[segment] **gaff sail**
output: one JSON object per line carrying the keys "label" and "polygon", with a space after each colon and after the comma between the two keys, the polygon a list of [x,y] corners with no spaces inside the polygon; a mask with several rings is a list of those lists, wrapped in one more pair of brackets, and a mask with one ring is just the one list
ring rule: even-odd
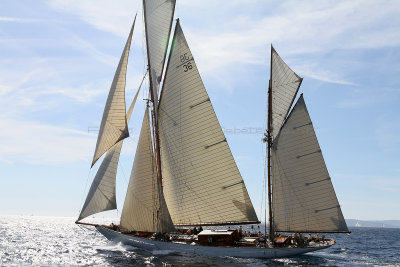
{"label": "gaff sail", "polygon": [[273,214],[274,230],[284,232],[349,232],[335,193],[330,176],[326,167],[318,141],[308,112],[302,94],[284,124],[272,147],[272,162]]}

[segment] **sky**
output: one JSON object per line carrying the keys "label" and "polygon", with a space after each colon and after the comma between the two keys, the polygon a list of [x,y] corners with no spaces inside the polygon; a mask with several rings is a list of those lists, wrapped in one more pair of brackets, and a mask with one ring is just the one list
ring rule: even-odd
{"label": "sky", "polygon": [[[179,18],[215,110],[260,219],[263,210],[262,187],[264,175],[265,146],[261,141],[266,124],[266,108],[271,43],[291,68],[304,78],[300,91],[304,96],[338,198],[345,218],[368,220],[400,219],[400,119],[399,115],[400,85],[400,2],[387,0],[322,1],[214,0],[177,0],[175,18]],[[116,1],[96,0],[0,0],[0,214],[78,216],[97,167],[90,169],[103,109],[118,62],[136,12],[138,17],[133,39],[127,77],[126,100],[130,103],[145,71],[146,63],[141,0],[120,0]],[[140,94],[130,126],[131,136],[125,141],[117,177],[117,201],[121,211],[136,146],[147,95],[144,89]],[[118,211],[106,215],[118,216]]]}

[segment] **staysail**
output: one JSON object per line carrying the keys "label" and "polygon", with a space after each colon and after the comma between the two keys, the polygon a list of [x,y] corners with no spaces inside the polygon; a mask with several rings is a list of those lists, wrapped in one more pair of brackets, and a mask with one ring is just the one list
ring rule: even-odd
{"label": "staysail", "polygon": [[149,109],[147,108],[145,113],[134,162],[121,217],[120,225],[123,230],[127,231],[164,232],[171,232],[175,230],[165,202],[161,187],[158,181],[154,158],[153,155],[149,116]]}
{"label": "staysail", "polygon": [[152,85],[154,97],[154,105],[157,109],[158,101],[158,96],[159,88],[162,76],[167,49],[174,13],[176,1],[174,0],[143,0],[145,24],[148,56],[150,70],[149,75]]}
{"label": "staysail", "polygon": [[272,147],[273,205],[273,213],[274,230],[284,232],[349,232],[339,204],[327,169],[322,154],[321,149],[317,140],[313,126],[302,95],[301,95],[283,126]]}
{"label": "staysail", "polygon": [[[123,140],[121,140],[110,149],[106,154],[99,168],[93,181],[86,199],[78,219],[78,221],[89,216],[103,211],[112,210],[117,208],[116,197],[116,178],[118,165],[121,149],[123,144]],[[134,107],[140,90],[140,87],[139,87],[129,108],[127,114],[127,121],[129,122]]]}
{"label": "staysail", "polygon": [[244,183],[232,155],[198,71],[197,67],[178,21],[176,27],[159,106],[159,124],[164,194],[174,225],[219,225],[233,223],[256,223],[258,220]]}
{"label": "staysail", "polygon": [[130,136],[127,125],[125,101],[126,72],[127,68],[129,53],[132,37],[136,19],[136,16],[119,62],[109,93],[103,114],[102,120],[98,137],[95,151],[92,163],[92,167],[102,155],[119,141]]}
{"label": "staysail", "polygon": [[292,105],[297,93],[300,87],[302,80],[294,71],[290,69],[288,65],[283,61],[274,48],[271,45],[271,77],[272,99],[272,136],[275,137],[277,136],[286,117]]}

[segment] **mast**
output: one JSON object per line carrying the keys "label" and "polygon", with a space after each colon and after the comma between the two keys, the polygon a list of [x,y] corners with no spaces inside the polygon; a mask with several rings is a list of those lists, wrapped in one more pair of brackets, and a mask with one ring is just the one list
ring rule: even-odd
{"label": "mast", "polygon": [[159,136],[158,125],[157,121],[155,117],[155,112],[157,112],[155,109],[155,104],[158,99],[155,99],[154,93],[153,91],[152,74],[150,62],[149,44],[148,39],[148,33],[146,17],[146,9],[145,0],[143,0],[144,19],[145,29],[146,43],[147,51],[148,67],[150,90],[151,101],[153,102],[152,118],[153,134],[153,141],[155,145],[155,153],[158,176],[158,177],[161,187],[162,185],[162,179],[161,164],[160,151]]}
{"label": "mast", "polygon": [[272,205],[272,198],[271,177],[271,156],[272,138],[271,134],[272,128],[272,46],[271,44],[271,49],[270,76],[268,92],[268,116],[267,137],[267,155],[268,161],[267,165],[268,171],[268,195],[269,217],[269,238],[272,242],[274,238],[273,229]]}

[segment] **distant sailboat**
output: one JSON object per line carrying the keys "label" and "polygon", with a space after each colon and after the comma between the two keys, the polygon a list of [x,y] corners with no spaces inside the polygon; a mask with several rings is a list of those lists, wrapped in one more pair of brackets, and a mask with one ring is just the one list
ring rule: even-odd
{"label": "distant sailboat", "polygon": [[[268,94],[268,127],[264,140],[267,144],[268,158],[268,181],[269,233],[253,233],[248,236],[240,228],[233,230],[202,230],[202,227],[230,225],[260,224],[242,178],[215,113],[178,19],[177,20],[166,69],[163,73],[175,7],[175,0],[143,0],[148,63],[149,95],[138,144],[119,226],[113,225],[109,226],[80,222],[85,218],[96,213],[117,208],[116,203],[115,181],[119,157],[124,138],[129,136],[127,125],[131,116],[139,91],[134,98],[127,113],[125,107],[125,81],[129,50],[135,23],[132,27],[113,81],[104,112],[92,165],[105,153],[76,224],[95,226],[97,230],[109,239],[149,250],[168,250],[213,256],[255,257],[266,258],[290,256],[326,248],[334,244],[335,240],[310,236],[306,239],[301,233],[349,233],[337,199],[302,94],[291,109],[302,81],[300,77],[288,67],[271,46],[271,72]],[[292,237],[286,233],[295,233]]]}

